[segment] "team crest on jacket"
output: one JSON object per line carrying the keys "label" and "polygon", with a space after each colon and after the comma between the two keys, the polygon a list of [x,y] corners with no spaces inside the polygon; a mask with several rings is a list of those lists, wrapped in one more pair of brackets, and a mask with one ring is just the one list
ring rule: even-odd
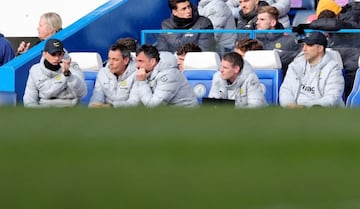
{"label": "team crest on jacket", "polygon": [[127,86],[127,83],[125,79],[124,81],[122,81],[120,82],[120,86],[123,87]]}
{"label": "team crest on jacket", "polygon": [[168,79],[166,75],[163,76],[159,79],[163,82],[166,82]]}
{"label": "team crest on jacket", "polygon": [[57,81],[61,80],[61,74],[58,74],[58,76],[57,74],[55,78]]}
{"label": "team crest on jacket", "polygon": [[279,42],[275,44],[275,48],[280,49],[282,47],[281,42],[280,44]]}
{"label": "team crest on jacket", "polygon": [[241,95],[245,93],[243,92],[245,92],[243,88],[240,88],[239,91]]}

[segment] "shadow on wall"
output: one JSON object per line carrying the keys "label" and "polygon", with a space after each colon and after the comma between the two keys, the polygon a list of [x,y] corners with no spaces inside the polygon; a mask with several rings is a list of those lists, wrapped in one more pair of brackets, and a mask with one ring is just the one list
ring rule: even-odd
{"label": "shadow on wall", "polygon": [[[106,3],[54,35],[53,38],[57,38],[63,41],[66,49],[70,52],[81,51],[98,51],[103,59],[106,60],[108,48],[120,37],[133,37],[140,40],[140,33],[142,29],[160,29],[162,20],[169,17],[169,11],[167,1],[161,0],[143,1],[145,0],[111,0]],[[17,103],[22,103],[22,100],[29,70],[31,66],[39,61],[42,50],[44,46],[43,41],[22,55],[17,57],[6,64],[0,67],[0,92],[16,93]]]}

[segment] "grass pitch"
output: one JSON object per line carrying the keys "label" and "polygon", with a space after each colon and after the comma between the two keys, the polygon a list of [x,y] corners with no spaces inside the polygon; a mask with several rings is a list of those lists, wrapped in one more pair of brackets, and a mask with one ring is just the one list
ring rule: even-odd
{"label": "grass pitch", "polygon": [[75,208],[173,209],[225,209],[230,208],[265,209],[345,209],[360,208],[359,182],[360,170],[360,134],[359,127],[360,109],[324,109],[320,108],[297,110],[286,110],[278,107],[250,110],[237,110],[227,107],[203,107],[196,109],[160,108],[151,109],[141,108],[119,109],[88,109],[83,107],[59,109],[43,109],[7,108],[0,108],[0,170],[0,208],[48,209]]}

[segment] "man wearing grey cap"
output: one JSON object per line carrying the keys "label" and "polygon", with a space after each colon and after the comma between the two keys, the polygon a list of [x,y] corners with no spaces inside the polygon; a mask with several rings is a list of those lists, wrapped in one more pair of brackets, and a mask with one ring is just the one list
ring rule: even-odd
{"label": "man wearing grey cap", "polygon": [[343,107],[344,103],[342,97],[344,89],[344,79],[341,67],[332,59],[331,55],[325,53],[327,44],[327,40],[324,34],[320,32],[314,32],[298,42],[303,43],[303,53],[294,59],[294,60],[289,66],[285,77],[280,89],[279,101],[281,106],[288,108],[297,108],[317,106],[330,107],[334,107],[338,106]]}
{"label": "man wearing grey cap", "polygon": [[83,73],[77,64],[71,63],[71,59],[64,59],[65,52],[62,41],[55,39],[48,39],[45,45],[40,62],[32,66],[30,70],[24,94],[23,101],[25,107],[64,107],[73,106],[79,103],[81,97],[85,96],[87,92],[87,87],[85,82]]}

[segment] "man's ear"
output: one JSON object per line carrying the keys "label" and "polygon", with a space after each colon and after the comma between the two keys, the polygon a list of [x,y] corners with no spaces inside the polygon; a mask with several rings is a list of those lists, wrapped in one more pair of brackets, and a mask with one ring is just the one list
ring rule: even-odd
{"label": "man's ear", "polygon": [[130,55],[129,57],[125,57],[124,60],[125,64],[127,65],[130,61]]}
{"label": "man's ear", "polygon": [[271,26],[275,28],[275,27],[277,23],[278,22],[274,19],[272,19],[271,22]]}
{"label": "man's ear", "polygon": [[177,16],[177,10],[173,9],[172,10],[172,14],[173,16]]}
{"label": "man's ear", "polygon": [[239,74],[241,70],[239,66],[237,65],[235,65],[234,68],[234,72],[238,74],[238,72]]}
{"label": "man's ear", "polygon": [[151,64],[151,66],[155,67],[157,63],[155,58],[151,58],[150,62]]}

